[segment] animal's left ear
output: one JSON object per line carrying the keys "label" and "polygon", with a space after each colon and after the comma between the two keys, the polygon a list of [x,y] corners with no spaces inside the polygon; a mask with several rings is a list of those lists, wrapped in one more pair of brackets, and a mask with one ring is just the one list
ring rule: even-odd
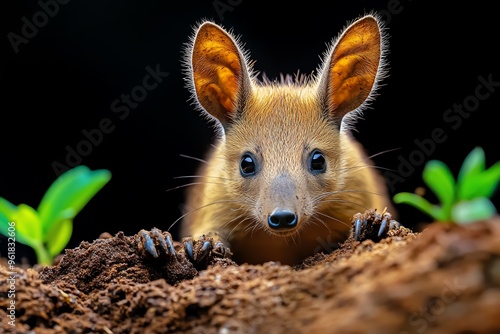
{"label": "animal's left ear", "polygon": [[328,110],[340,127],[342,120],[347,113],[356,110],[360,110],[372,93],[380,76],[383,49],[384,43],[380,25],[377,19],[371,15],[367,15],[348,26],[333,45],[324,63],[319,83],[319,93],[327,105]]}

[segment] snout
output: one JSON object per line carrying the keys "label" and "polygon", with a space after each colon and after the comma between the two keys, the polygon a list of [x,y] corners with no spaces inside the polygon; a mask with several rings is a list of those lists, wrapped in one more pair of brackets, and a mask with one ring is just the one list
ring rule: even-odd
{"label": "snout", "polygon": [[299,196],[297,184],[289,173],[284,172],[275,177],[269,185],[264,191],[263,211],[267,213],[267,217],[261,217],[268,220],[267,221],[268,228],[270,232],[276,232],[277,235],[287,235],[295,233],[297,231],[297,227],[301,222],[299,221],[300,213],[300,206],[298,202]]}
{"label": "snout", "polygon": [[287,209],[275,209],[272,213],[268,215],[268,224],[271,229],[276,230],[291,230],[297,226],[298,218],[296,213],[294,213]]}

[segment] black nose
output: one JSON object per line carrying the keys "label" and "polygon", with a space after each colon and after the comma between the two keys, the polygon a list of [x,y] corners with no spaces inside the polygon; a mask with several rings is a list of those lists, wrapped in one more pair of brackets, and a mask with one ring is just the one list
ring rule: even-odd
{"label": "black nose", "polygon": [[287,210],[276,210],[268,216],[268,223],[271,229],[289,229],[295,227],[297,224],[297,215]]}

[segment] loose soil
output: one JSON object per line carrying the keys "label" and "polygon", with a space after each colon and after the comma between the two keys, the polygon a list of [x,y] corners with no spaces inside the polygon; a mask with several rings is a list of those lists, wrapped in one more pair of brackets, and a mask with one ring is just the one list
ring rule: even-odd
{"label": "loose soil", "polygon": [[[140,246],[140,235],[126,236],[122,233],[93,241],[81,243],[79,247],[67,250],[57,265],[43,268],[15,268],[15,299],[8,298],[12,272],[0,264],[1,285],[0,290],[0,331],[15,333],[287,333],[500,333],[500,216],[490,220],[459,226],[432,223],[419,234],[404,228],[389,231],[388,237],[376,242],[371,240],[355,241],[351,238],[330,254],[316,254],[295,268],[271,262],[261,265],[238,265],[227,259],[211,258],[206,269],[196,270],[181,251],[176,255],[163,255],[156,259],[145,253]],[[11,300],[15,300],[15,327],[9,325],[8,307]]]}

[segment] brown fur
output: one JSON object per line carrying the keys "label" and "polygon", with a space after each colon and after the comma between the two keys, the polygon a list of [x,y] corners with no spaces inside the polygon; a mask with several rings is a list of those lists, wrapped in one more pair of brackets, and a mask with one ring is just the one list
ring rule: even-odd
{"label": "brown fur", "polygon": [[[384,183],[361,148],[349,133],[349,121],[366,106],[366,101],[372,98],[377,84],[384,72],[384,35],[376,16],[368,15],[351,24],[332,45],[317,76],[311,80],[260,83],[255,79],[245,55],[241,50],[236,38],[213,23],[205,22],[199,26],[188,51],[187,65],[188,81],[198,108],[218,126],[220,137],[200,172],[200,177],[188,193],[187,210],[182,223],[182,234],[196,237],[203,234],[212,234],[231,247],[236,262],[259,263],[274,261],[292,265],[319,251],[326,251],[325,244],[343,241],[348,235],[353,214],[372,207],[381,210],[390,205]],[[286,208],[298,215],[298,225],[288,230],[269,229],[267,218],[275,208]],[[315,175],[308,169],[308,159],[313,149],[320,149],[326,160],[326,172]],[[246,152],[251,152],[257,161],[257,174],[251,177],[243,177],[239,169],[241,157]]]}

